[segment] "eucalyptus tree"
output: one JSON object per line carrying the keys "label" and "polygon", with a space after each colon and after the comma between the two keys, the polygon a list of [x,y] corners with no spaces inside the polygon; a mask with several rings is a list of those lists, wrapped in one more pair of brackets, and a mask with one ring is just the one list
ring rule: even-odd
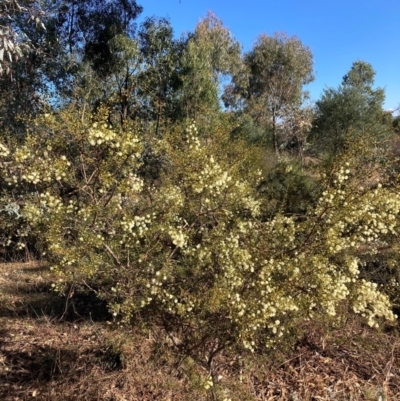
{"label": "eucalyptus tree", "polygon": [[0,91],[2,95],[0,101],[0,128],[2,132],[12,133],[14,137],[23,138],[26,126],[26,122],[40,111],[45,100],[46,87],[43,77],[43,67],[48,56],[50,47],[47,39],[48,33],[46,28],[51,12],[46,1],[14,0],[0,0]]}
{"label": "eucalyptus tree", "polygon": [[152,17],[145,20],[139,30],[139,36],[140,51],[143,62],[143,70],[138,77],[140,82],[138,94],[141,98],[142,104],[141,117],[149,121],[153,121],[155,124],[154,128],[156,135],[160,134],[161,125],[168,120],[175,117],[175,109],[174,100],[176,91],[180,85],[179,74],[179,64],[184,44],[181,40],[174,39],[174,33],[171,25],[169,21],[163,18],[158,18]]}
{"label": "eucalyptus tree", "polygon": [[380,88],[373,89],[375,72],[371,65],[363,61],[355,61],[346,75],[343,77],[342,82],[337,89],[331,88],[325,89],[320,100],[316,101],[316,117],[313,123],[312,134],[316,146],[320,149],[328,152],[334,154],[343,150],[349,140],[358,136],[373,132],[373,136],[377,139],[388,129],[387,124],[382,124],[383,118],[383,104],[385,97],[384,90]]}
{"label": "eucalyptus tree", "polygon": [[291,37],[283,33],[276,33],[273,37],[263,34],[259,36],[252,50],[246,53],[243,58],[245,69],[235,76],[232,84],[227,87],[224,96],[226,106],[238,107],[250,114],[257,124],[264,127],[267,132],[271,130],[274,152],[279,153],[278,139],[279,123],[285,118],[289,109],[295,106],[300,106],[303,94],[303,86],[309,83],[314,79],[313,72],[313,56],[309,48],[302,43],[297,37]]}
{"label": "eucalyptus tree", "polygon": [[186,46],[181,59],[181,79],[182,85],[180,94],[182,114],[186,117],[194,119],[199,112],[213,111],[220,109],[220,86],[224,79],[235,74],[240,70],[241,62],[241,47],[238,41],[234,39],[231,33],[214,14],[210,13],[196,26],[194,33],[187,38]]}
{"label": "eucalyptus tree", "polygon": [[113,124],[119,123],[123,124],[128,119],[138,119],[158,135],[162,123],[171,117],[173,107],[172,103],[174,83],[178,70],[180,42],[174,39],[171,25],[167,19],[153,17],[145,20],[140,26],[137,34],[133,36],[122,34],[117,35],[109,42],[111,51],[115,60],[114,67],[108,79],[107,89],[110,93],[109,102],[114,110],[113,117]]}
{"label": "eucalyptus tree", "polygon": [[23,0],[0,0],[0,74],[9,74],[13,71],[11,67],[13,60],[20,58],[31,48],[29,40],[26,36],[18,21],[23,19],[25,24],[31,23],[33,25],[45,30],[45,26],[42,21],[45,14],[41,6],[41,1]]}
{"label": "eucalyptus tree", "polygon": [[45,64],[46,68],[44,75],[48,87],[52,92],[51,99],[58,108],[73,104],[80,110],[82,120],[88,115],[88,111],[94,111],[102,104],[107,103],[114,108],[116,102],[120,104],[120,96],[116,93],[115,72],[125,67],[124,61],[127,44],[137,46],[135,41],[136,29],[136,20],[143,8],[133,0],[112,0],[105,2],[101,0],[73,0],[69,1],[61,0],[53,0],[52,18],[46,23],[47,33],[52,42],[51,56]]}
{"label": "eucalyptus tree", "polygon": [[80,0],[64,1],[60,0],[58,5],[57,24],[57,30],[58,36],[62,38],[67,51],[72,54],[75,51],[79,49],[83,58],[91,62],[93,68],[97,73],[103,77],[108,75],[111,71],[116,60],[110,48],[110,41],[116,36],[122,34],[129,36],[133,35],[136,27],[135,20],[142,11],[142,7],[138,5],[135,0],[112,0],[108,1],[98,0]]}

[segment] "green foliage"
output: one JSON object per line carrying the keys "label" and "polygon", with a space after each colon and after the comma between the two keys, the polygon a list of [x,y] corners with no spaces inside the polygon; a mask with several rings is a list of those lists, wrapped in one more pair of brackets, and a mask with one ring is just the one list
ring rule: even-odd
{"label": "green foliage", "polygon": [[42,72],[44,68],[46,56],[51,53],[49,41],[46,41],[46,30],[44,26],[49,20],[43,2],[36,2],[28,0],[2,0],[0,6],[0,91],[2,95],[0,101],[0,132],[6,131],[20,138],[24,135],[27,121],[35,117],[43,105],[46,92],[46,84],[43,80]]}
{"label": "green foliage", "polygon": [[170,166],[157,183],[144,181],[139,175],[143,146],[134,125],[115,130],[107,124],[107,110],[100,110],[91,123],[78,120],[74,111],[67,111],[43,116],[36,123],[25,144],[8,149],[3,145],[1,156],[2,184],[10,186],[9,197],[16,191],[25,192],[20,202],[23,219],[32,229],[60,277],[59,287],[65,282],[93,284],[98,295],[107,301],[113,314],[127,324],[143,311],[158,318],[186,352],[206,352],[208,362],[224,347],[236,344],[252,351],[262,346],[270,347],[282,340],[298,320],[326,314],[333,319],[347,301],[355,312],[364,315],[371,326],[376,325],[380,317],[393,318],[387,297],[377,291],[375,284],[361,279],[357,252],[362,247],[376,248],[381,241],[397,232],[400,201],[397,191],[378,187],[370,191],[352,184],[352,164],[333,171],[321,196],[301,220],[278,213],[266,221],[260,220],[261,204],[255,190],[262,178],[259,171],[250,167],[251,156],[230,141],[231,126],[224,124],[216,125],[212,135],[199,135],[193,123],[184,131],[178,127],[153,145],[154,153],[167,156]]}
{"label": "green foliage", "polygon": [[319,182],[307,172],[302,169],[298,162],[288,159],[281,159],[275,167],[266,172],[265,177],[259,186],[259,190],[265,199],[265,214],[274,216],[278,211],[286,215],[305,215],[309,209],[314,207],[321,194],[321,183]]}
{"label": "green foliage", "polygon": [[244,63],[246,68],[235,75],[233,84],[226,88],[224,99],[227,106],[244,106],[246,110],[260,126],[271,130],[274,150],[278,154],[277,126],[279,121],[288,117],[290,109],[301,105],[302,99],[302,87],[313,80],[313,61],[311,51],[296,37],[289,37],[283,32],[270,37],[264,34],[260,35],[253,49],[244,55]]}
{"label": "green foliage", "polygon": [[240,50],[240,44],[234,39],[229,31],[217,17],[210,12],[197,26],[193,35],[189,36],[185,49],[182,56],[181,67],[183,73],[181,77],[182,85],[180,92],[182,115],[187,118],[194,118],[198,117],[200,113],[205,114],[209,111],[214,112],[220,108],[219,99],[219,89],[220,79],[224,76],[233,75],[241,67]]}
{"label": "green foliage", "polygon": [[376,73],[370,64],[363,61],[357,61],[352,64],[350,71],[343,77],[343,84],[348,86],[357,87],[361,89],[372,86],[374,82],[374,78]]}
{"label": "green foliage", "polygon": [[315,142],[316,147],[331,154],[335,154],[345,149],[348,141],[360,136],[370,134],[372,141],[381,140],[390,129],[388,125],[382,123],[383,111],[382,106],[385,98],[383,88],[373,89],[375,72],[370,64],[359,61],[354,63],[348,74],[344,76],[342,83],[337,89],[329,88],[325,90],[321,99],[316,102],[316,114],[311,135]]}
{"label": "green foliage", "polygon": [[252,117],[247,114],[243,113],[240,115],[236,115],[235,117],[237,121],[237,127],[234,128],[231,135],[235,138],[242,138],[246,140],[250,143],[253,143],[265,145],[267,140],[267,136],[264,129],[255,123]]}
{"label": "green foliage", "polygon": [[12,75],[12,63],[25,55],[30,50],[34,50],[29,42],[29,40],[25,34],[25,30],[18,29],[18,25],[21,25],[21,20],[27,28],[29,24],[34,26],[38,29],[45,29],[43,22],[44,13],[40,6],[40,2],[25,0],[2,0],[0,7],[0,43],[2,43],[0,49],[0,76],[4,73],[7,75]]}
{"label": "green foliage", "polygon": [[98,0],[93,0],[85,1],[79,0],[77,1],[64,3],[59,7],[57,25],[58,36],[65,40],[70,52],[77,47],[81,49],[85,60],[89,61],[94,70],[98,74],[103,78],[113,74],[114,69],[118,63],[118,58],[117,54],[113,53],[109,42],[118,35],[131,35],[133,28],[133,22],[141,12],[142,8],[133,0],[126,1],[114,0],[106,2]]}
{"label": "green foliage", "polygon": [[181,84],[178,71],[179,61],[183,46],[182,41],[177,41],[173,39],[173,31],[169,22],[164,19],[157,19],[153,18],[147,20],[143,23],[139,34],[140,48],[144,64],[143,72],[138,77],[139,93],[143,100],[141,109],[135,113],[142,119],[156,122],[155,134],[160,136],[161,128],[167,120],[176,118],[176,93]]}

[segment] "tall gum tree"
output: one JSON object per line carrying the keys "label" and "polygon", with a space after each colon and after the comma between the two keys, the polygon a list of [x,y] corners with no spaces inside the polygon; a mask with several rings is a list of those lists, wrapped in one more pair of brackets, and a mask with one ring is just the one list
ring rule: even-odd
{"label": "tall gum tree", "polygon": [[275,153],[279,154],[278,137],[278,125],[285,117],[289,106],[300,105],[303,93],[303,86],[309,83],[314,79],[313,70],[313,56],[309,48],[302,43],[296,36],[291,37],[284,33],[276,33],[273,37],[263,34],[259,36],[252,50],[245,54],[243,58],[245,69],[235,76],[232,84],[226,88],[224,98],[226,106],[242,107],[244,111],[250,114],[257,124],[265,127],[266,131],[272,130],[272,140]]}
{"label": "tall gum tree", "polygon": [[182,72],[181,105],[183,116],[190,118],[196,118],[197,113],[213,110],[218,110],[220,106],[220,85],[224,78],[237,74],[241,65],[241,46],[234,38],[231,33],[214,14],[208,13],[206,17],[197,25],[194,33],[188,38],[185,50],[183,53],[181,67]]}
{"label": "tall gum tree", "polygon": [[[55,0],[53,17],[47,27],[50,35],[56,39],[54,45],[57,51],[54,57],[56,66],[48,78],[62,104],[73,102],[81,103],[82,98],[86,98],[82,109],[86,109],[86,104],[91,107],[101,102],[110,95],[111,80],[114,80],[115,71],[120,68],[123,51],[119,49],[115,50],[117,38],[125,37],[129,40],[135,40],[136,24],[136,19],[142,11],[142,7],[133,0],[112,0],[108,1],[94,0],[75,0],[71,1]],[[76,95],[81,91],[84,95]]]}
{"label": "tall gum tree", "polygon": [[325,89],[321,98],[316,103],[316,117],[313,123],[311,135],[317,148],[335,154],[343,150],[349,140],[358,136],[373,131],[375,139],[379,138],[379,133],[382,133],[389,128],[381,124],[383,115],[383,104],[385,97],[383,88],[373,88],[374,82],[375,72],[371,64],[363,61],[355,61],[346,75],[343,77],[342,82],[337,89],[331,88]]}

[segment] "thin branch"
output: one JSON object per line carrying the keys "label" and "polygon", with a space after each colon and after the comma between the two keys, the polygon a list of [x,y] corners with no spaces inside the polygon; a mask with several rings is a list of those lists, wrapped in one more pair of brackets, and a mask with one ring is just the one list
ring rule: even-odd
{"label": "thin branch", "polygon": [[109,254],[114,260],[117,264],[118,266],[122,266],[122,264],[119,259],[110,248],[107,244],[104,244],[104,246],[106,250]]}

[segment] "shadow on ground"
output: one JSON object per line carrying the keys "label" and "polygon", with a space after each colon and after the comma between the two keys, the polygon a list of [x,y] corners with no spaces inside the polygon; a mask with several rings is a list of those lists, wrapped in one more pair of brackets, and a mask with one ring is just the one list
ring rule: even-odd
{"label": "shadow on ground", "polygon": [[[55,384],[65,383],[65,385],[77,383],[87,374],[94,371],[101,375],[118,373],[123,367],[121,354],[109,346],[104,345],[100,346],[94,343],[86,344],[81,340],[72,341],[68,340],[71,336],[65,336],[65,343],[63,347],[59,342],[52,345],[47,345],[33,337],[29,333],[16,339],[3,332],[0,336],[0,354],[2,361],[0,368],[0,400],[21,400],[30,399],[35,388],[40,388],[42,394],[45,387],[50,395],[50,388]],[[18,389],[23,389],[19,397],[14,397],[19,393]],[[42,397],[34,395],[38,400]],[[43,399],[54,399],[47,397]]]}
{"label": "shadow on ground", "polygon": [[3,299],[0,303],[0,317],[21,317],[39,318],[46,317],[52,320],[57,320],[71,322],[75,322],[80,320],[87,321],[99,322],[111,320],[112,317],[107,308],[106,303],[98,298],[94,292],[84,291],[76,291],[72,297],[68,296],[61,296],[55,292],[49,282],[30,282],[20,283],[8,285],[6,288],[1,289],[3,295]]}

